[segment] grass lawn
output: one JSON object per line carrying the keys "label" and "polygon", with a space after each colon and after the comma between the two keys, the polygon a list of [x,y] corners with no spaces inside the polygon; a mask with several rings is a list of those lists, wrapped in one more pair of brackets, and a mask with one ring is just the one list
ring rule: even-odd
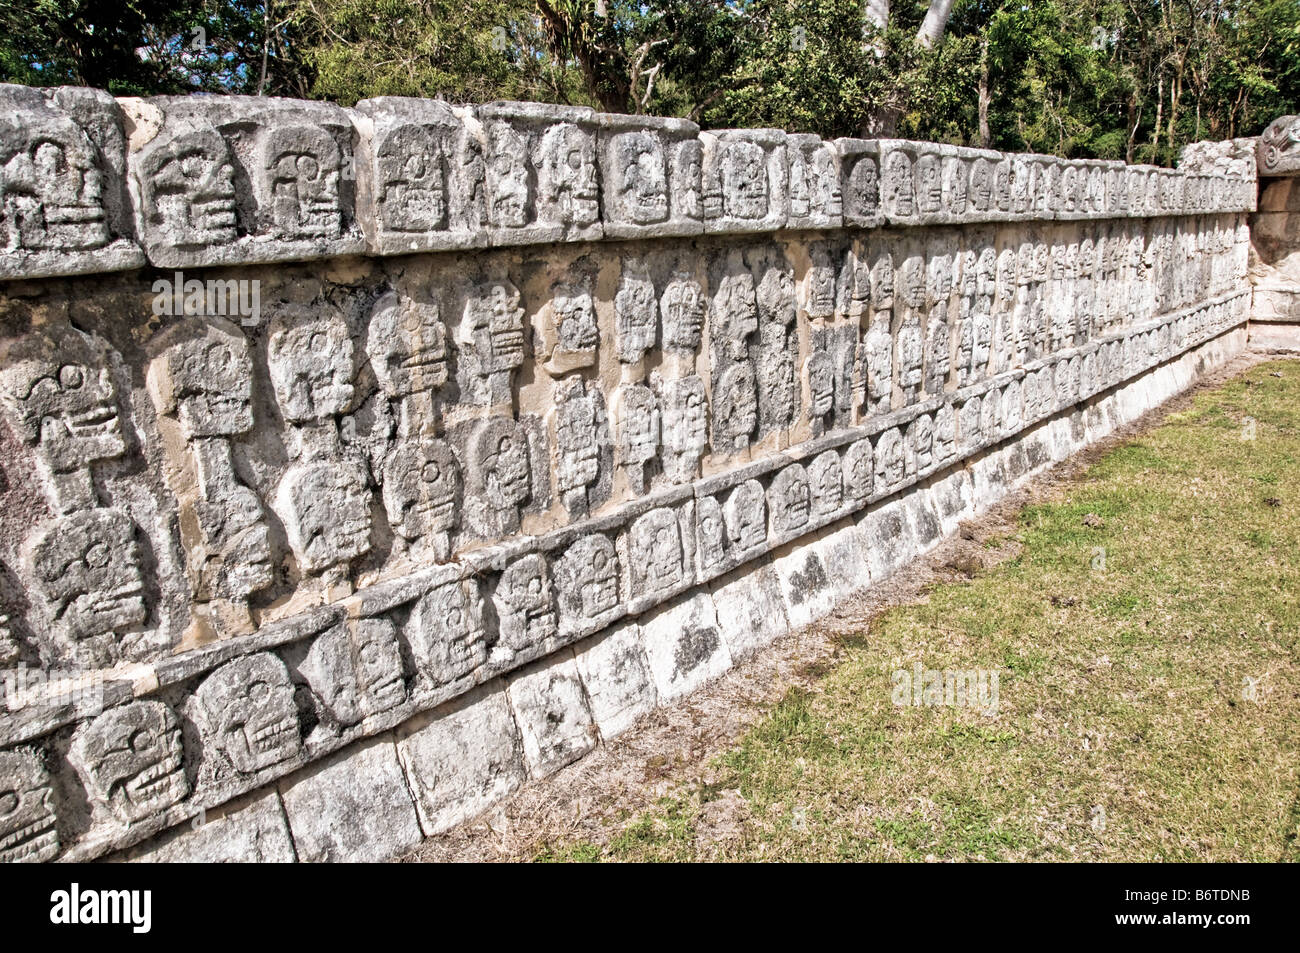
{"label": "grass lawn", "polygon": [[[1019,518],[1020,554],[967,582],[938,585],[920,603],[889,610],[843,642],[837,664],[809,690],[791,692],[709,771],[710,783],[681,786],[605,844],[561,840],[542,849],[539,860],[911,860],[1268,861],[1300,859],[1300,519],[1300,362],[1263,363],[1168,418],[1159,428],[1112,450],[1051,500],[1025,508]],[[966,706],[896,706],[893,672],[923,668],[997,672],[997,714]]]}

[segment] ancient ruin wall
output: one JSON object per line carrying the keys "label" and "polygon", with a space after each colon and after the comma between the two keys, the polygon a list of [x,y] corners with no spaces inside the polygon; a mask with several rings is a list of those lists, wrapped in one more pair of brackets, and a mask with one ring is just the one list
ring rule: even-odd
{"label": "ancient ruin wall", "polygon": [[240,96],[116,100],[95,90],[0,87],[0,313],[0,667],[0,861],[109,856],[317,859],[395,854],[571,761],[778,635],[827,611],[841,594],[886,574],[1027,472],[1061,457],[1189,382],[1198,365],[1239,349],[1249,302],[1246,217],[1257,201],[1253,167],[1190,172],[887,140],[824,140],[772,130],[702,131],[689,122],[512,103],[456,108],[435,100],[379,99],[342,107]]}

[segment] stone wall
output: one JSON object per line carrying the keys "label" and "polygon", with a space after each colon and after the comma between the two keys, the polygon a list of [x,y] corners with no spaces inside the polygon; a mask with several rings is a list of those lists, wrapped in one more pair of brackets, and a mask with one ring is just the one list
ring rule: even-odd
{"label": "stone wall", "polygon": [[1258,346],[1300,350],[1300,190],[1296,186],[1300,168],[1300,116],[1283,116],[1271,123],[1255,143],[1260,189],[1257,213],[1251,216],[1251,236],[1250,275],[1254,290],[1252,339]]}
{"label": "stone wall", "polygon": [[361,859],[397,854],[581,756],[787,630],[820,618],[846,593],[887,575],[1014,484],[1135,417],[1243,347],[1250,297],[1246,214],[1256,207],[1254,168],[1156,169],[889,140],[823,140],[771,130],[701,131],[691,123],[513,103],[454,108],[438,101],[378,99],[353,108],[236,96],[118,100],[92,90],[0,87],[0,193],[7,244],[0,271],[0,662],[6,674],[0,749],[0,859]]}

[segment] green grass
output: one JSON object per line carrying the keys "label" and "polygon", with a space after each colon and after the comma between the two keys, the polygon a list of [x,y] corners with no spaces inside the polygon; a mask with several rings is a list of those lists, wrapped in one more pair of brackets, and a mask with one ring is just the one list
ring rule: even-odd
{"label": "green grass", "polygon": [[[1020,556],[967,582],[936,586],[923,602],[890,610],[841,644],[838,660],[809,690],[792,691],[706,772],[712,783],[683,783],[605,843],[557,843],[542,850],[543,860],[1060,860],[1272,861],[1300,859],[1300,449],[1300,363],[1276,362],[1256,367],[1102,458],[1056,499],[1026,507],[1019,516]],[[997,670],[1000,683],[996,717],[966,707],[895,707],[890,674],[919,662],[926,668]],[[724,838],[703,821],[708,803],[736,790],[741,808]],[[1243,440],[1243,417],[1256,419],[1256,439]],[[1102,526],[1084,525],[1088,513],[1101,517]]]}

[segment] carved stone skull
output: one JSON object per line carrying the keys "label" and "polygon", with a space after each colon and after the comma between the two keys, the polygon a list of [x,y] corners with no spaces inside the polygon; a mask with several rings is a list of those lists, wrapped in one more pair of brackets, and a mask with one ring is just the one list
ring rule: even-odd
{"label": "carved stone skull", "polygon": [[637,224],[650,224],[667,220],[669,204],[664,152],[659,140],[649,132],[622,132],[614,136],[612,142],[615,181],[614,190],[619,208],[625,218]]}
{"label": "carved stone skull", "polygon": [[476,583],[473,579],[447,583],[429,590],[416,602],[404,631],[417,667],[435,687],[449,683],[470,674],[486,662],[488,657],[487,638],[483,622],[483,603]]}
{"label": "carved stone skull", "polygon": [[392,709],[406,701],[407,692],[395,627],[391,621],[381,618],[365,618],[336,625],[316,638],[299,669],[326,717],[341,726],[351,726],[370,716]]}
{"label": "carved stone skull", "polygon": [[159,413],[176,416],[186,439],[244,434],[253,428],[252,395],[253,366],[245,336],[232,329],[205,322],[191,325],[196,331],[169,347],[151,363],[149,377],[150,390]]}
{"label": "carved stone skull", "polygon": [[279,237],[290,240],[337,238],[341,234],[342,222],[339,187],[342,163],[339,146],[328,132],[314,125],[289,125],[272,128],[262,146],[262,171],[271,227]]}
{"label": "carved stone skull", "polygon": [[268,348],[268,364],[273,388],[284,418],[291,423],[317,422],[346,413],[351,407],[354,396],[354,365],[353,342],[343,317],[332,309],[323,313],[304,307],[286,307],[272,325]]}
{"label": "carved stone skull", "polygon": [[401,444],[391,454],[384,468],[383,500],[388,520],[395,530],[406,540],[415,540],[432,533],[447,533],[457,525],[462,489],[460,469],[452,450],[443,440],[426,438]]}
{"label": "carved stone skull", "polygon": [[93,800],[106,804],[120,821],[128,824],[143,820],[185,799],[192,788],[184,770],[180,721],[170,707],[158,701],[136,701],[107,711],[78,729],[69,755]]}
{"label": "carved stone skull", "polygon": [[292,683],[283,662],[271,653],[261,652],[238,658],[217,668],[200,685],[193,695],[195,717],[206,743],[225,756],[236,772],[251,774],[299,755],[301,749],[300,730]]}
{"label": "carved stone skull", "polygon": [[46,527],[37,531],[29,550],[30,572],[47,606],[52,622],[74,641],[108,633],[121,633],[142,624],[147,616],[134,524],[128,515],[116,509],[96,508],[57,518]]}
{"label": "carved stone skull", "polygon": [[428,127],[416,124],[404,124],[391,131],[384,139],[377,152],[378,177],[377,202],[380,219],[387,230],[402,232],[424,232],[442,229],[447,221],[446,167],[445,146],[439,135]]}
{"label": "carved stone skull", "polygon": [[60,847],[52,782],[38,755],[29,749],[0,751],[0,863],[28,862],[35,863],[50,861],[58,855]]}
{"label": "carved stone skull", "polygon": [[387,397],[397,399],[441,388],[448,380],[446,337],[446,328],[441,319],[441,310],[437,301],[419,302],[388,291],[377,301],[371,315],[366,348],[375,376]]}
{"label": "carved stone skull", "polygon": [[36,332],[0,347],[0,407],[22,440],[35,445],[44,462],[55,472],[67,472],[85,467],[94,462],[119,456],[126,450],[117,405],[117,389],[108,366],[108,346],[74,329],[66,327]]}

